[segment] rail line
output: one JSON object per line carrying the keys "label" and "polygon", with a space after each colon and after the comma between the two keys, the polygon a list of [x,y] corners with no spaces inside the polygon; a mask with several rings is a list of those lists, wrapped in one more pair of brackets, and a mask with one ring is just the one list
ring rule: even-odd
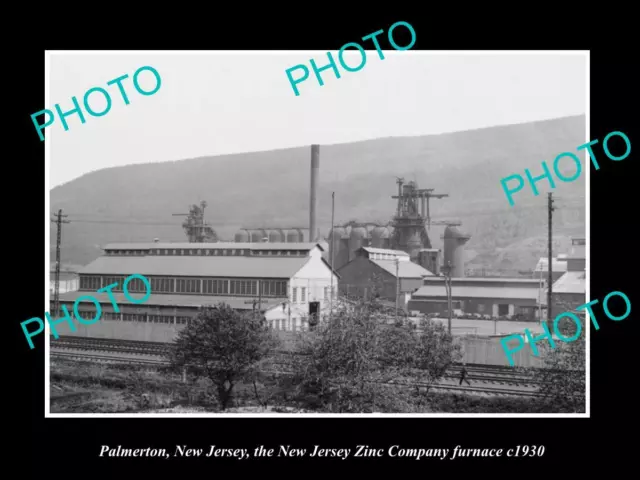
{"label": "rail line", "polygon": [[[140,355],[164,357],[171,350],[172,346],[166,343],[124,340],[102,339],[79,337],[61,337],[57,340],[52,340],[50,344],[53,349],[64,349],[121,353],[129,355]],[[524,374],[520,371],[514,371],[513,367],[501,366],[492,366],[472,364],[466,366],[468,374],[467,378],[474,381],[491,382],[503,384],[524,385],[532,385],[537,384],[530,374]],[[459,377],[462,365],[453,365],[445,376],[447,378]],[[298,354],[288,351],[277,352],[274,359],[281,360],[289,356]]]}
{"label": "rail line", "polygon": [[[394,382],[380,382],[390,386],[399,386],[412,389],[420,389],[427,388],[433,391],[461,392],[500,396],[525,397],[537,397],[541,395],[535,391],[531,391],[503,388],[485,385],[464,386],[458,385],[429,384],[422,382],[392,381]],[[160,359],[148,359],[106,355],[90,351],[70,352],[56,351],[52,349],[50,353],[52,357],[64,358],[70,360],[76,360],[110,364],[124,364],[154,367],[168,366],[170,362]],[[494,377],[477,377],[470,375],[466,377],[471,381],[507,385],[524,386],[524,383],[515,383],[504,378]],[[291,375],[292,371],[288,362],[275,362],[274,366],[286,368],[274,370],[264,370],[263,373],[282,375]],[[445,378],[458,378],[457,376],[447,374]]]}

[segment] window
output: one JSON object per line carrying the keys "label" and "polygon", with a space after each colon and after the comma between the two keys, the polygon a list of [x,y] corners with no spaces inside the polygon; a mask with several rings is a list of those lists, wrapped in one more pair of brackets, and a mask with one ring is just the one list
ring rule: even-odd
{"label": "window", "polygon": [[292,303],[297,303],[297,293],[298,289],[297,287],[293,287],[292,290]]}
{"label": "window", "polygon": [[325,300],[329,300],[329,287],[324,287],[324,298]]}
{"label": "window", "polygon": [[305,303],[306,299],[306,287],[301,287],[301,303]]}

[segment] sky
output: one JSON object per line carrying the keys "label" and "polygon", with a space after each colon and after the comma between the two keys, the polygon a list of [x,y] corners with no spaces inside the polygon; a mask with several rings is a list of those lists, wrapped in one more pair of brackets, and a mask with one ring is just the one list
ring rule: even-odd
{"label": "sky", "polygon": [[[313,144],[328,145],[383,137],[427,135],[586,114],[587,57],[580,52],[535,54],[519,52],[481,54],[442,52],[385,51],[383,61],[375,50],[367,51],[366,65],[358,72],[347,72],[339,65],[340,79],[329,69],[321,73],[325,86],[319,86],[308,61],[313,58],[319,67],[328,64],[327,52],[259,53],[226,52],[128,53],[50,52],[49,91],[45,107],[53,111],[58,103],[63,112],[73,109],[72,96],[82,105],[85,91],[100,86],[110,93],[112,105],[107,115],[92,118],[82,106],[86,121],[83,125],[76,113],[66,117],[70,130],[65,131],[59,118],[45,130],[46,142],[50,144],[50,188],[56,187],[95,170],[131,164],[170,161],[207,156],[287,148]],[[131,80],[135,71],[142,66],[155,67],[161,78],[161,87],[154,95],[144,96],[136,91]],[[302,63],[311,71],[308,79],[298,85],[300,96],[296,96],[284,71]],[[129,78],[122,82],[131,104],[125,105],[116,85],[107,86],[107,82],[128,73]],[[141,89],[150,90],[156,85],[152,74],[146,70],[139,77]],[[88,103],[94,111],[103,111],[107,101],[95,92]],[[361,61],[359,52],[345,54],[345,62],[355,66]]]}

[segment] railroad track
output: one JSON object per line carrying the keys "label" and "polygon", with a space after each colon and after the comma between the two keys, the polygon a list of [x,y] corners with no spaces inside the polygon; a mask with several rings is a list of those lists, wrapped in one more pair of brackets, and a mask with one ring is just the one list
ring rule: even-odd
{"label": "railroad track", "polygon": [[[438,384],[432,385],[422,382],[411,382],[397,381],[384,383],[390,386],[400,386],[413,389],[417,388],[422,389],[427,388],[432,391],[462,392],[497,396],[534,397],[541,396],[537,392],[484,385],[478,387],[477,382],[481,382],[505,385],[514,385],[514,382],[498,377],[476,377],[469,374],[468,379],[477,383],[471,386],[449,385]],[[52,348],[50,353],[51,357],[63,358],[68,360],[85,361],[107,364],[122,364],[137,365],[153,367],[168,366],[169,361],[159,358],[154,359],[146,358],[125,357],[114,355],[106,355],[87,350],[72,352],[57,351]],[[262,373],[282,375],[291,375],[292,371],[288,362],[274,362],[273,366],[285,368],[274,370],[264,370]],[[530,383],[515,383],[516,388],[526,385],[532,386],[534,384]],[[457,375],[448,375],[444,378],[457,379]],[[125,353],[122,348],[117,353]]]}
{"label": "railroad track", "polygon": [[[160,359],[166,355],[172,347],[168,344],[137,341],[86,338],[82,337],[61,337],[57,340],[53,339],[50,345],[52,350],[77,350],[89,352],[99,352],[120,353],[129,355],[156,356]],[[468,381],[519,386],[536,385],[537,383],[529,376],[514,372],[511,367],[475,365],[467,365]],[[454,365],[444,377],[451,379],[459,378],[459,373],[462,367],[461,365]],[[292,352],[278,352],[274,358],[277,363],[286,364],[286,356]],[[95,356],[99,353],[91,353]]]}

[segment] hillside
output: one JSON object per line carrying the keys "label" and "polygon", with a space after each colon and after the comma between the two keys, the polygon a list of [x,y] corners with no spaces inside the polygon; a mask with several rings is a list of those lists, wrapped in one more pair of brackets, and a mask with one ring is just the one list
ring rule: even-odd
{"label": "hillside", "polygon": [[[518,244],[533,251],[526,256],[537,256],[538,242],[526,243],[527,238],[543,235],[546,230],[546,182],[539,182],[540,196],[534,197],[530,189],[524,189],[516,197],[516,206],[510,208],[500,185],[501,178],[530,168],[535,176],[542,173],[540,164],[544,160],[551,164],[556,155],[564,151],[573,151],[585,141],[585,116],[577,116],[551,120],[437,135],[385,138],[345,144],[321,146],[318,204],[318,220],[323,233],[329,230],[331,215],[331,192],[336,191],[336,224],[355,219],[362,221],[387,221],[395,210],[395,201],[389,197],[396,192],[395,176],[417,181],[421,188],[435,188],[437,193],[448,193],[450,197],[431,201],[433,218],[462,220],[463,229],[474,235],[468,245],[480,263],[490,262],[494,267],[503,261],[495,249],[515,245],[517,249],[508,256],[509,268],[518,268]],[[62,208],[73,223],[65,225],[62,252],[64,264],[85,264],[100,255],[100,244],[119,241],[148,241],[156,237],[164,241],[187,241],[180,226],[182,218],[170,214],[185,212],[189,205],[203,199],[208,202],[205,217],[222,238],[230,239],[240,226],[308,226],[310,147],[199,158],[160,163],[123,166],[93,172],[50,191],[52,211]],[[559,209],[554,220],[554,232],[560,235],[584,232],[584,173],[577,182],[559,183],[554,191]],[[433,228],[433,243],[440,247],[443,228]],[[51,239],[53,261],[55,235]]]}

